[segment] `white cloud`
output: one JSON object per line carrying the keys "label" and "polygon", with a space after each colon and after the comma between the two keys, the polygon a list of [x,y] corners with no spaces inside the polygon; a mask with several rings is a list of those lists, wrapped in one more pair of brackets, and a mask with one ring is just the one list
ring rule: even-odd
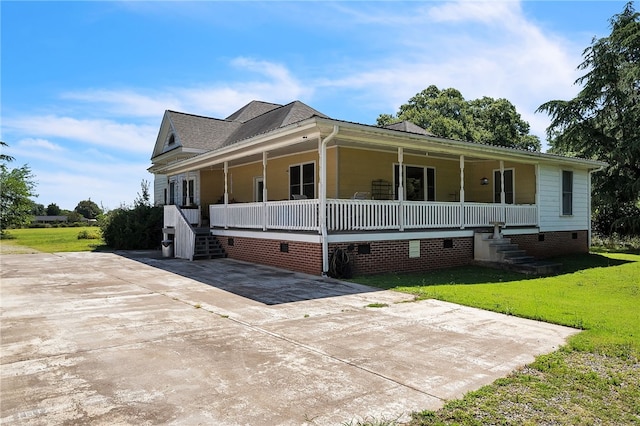
{"label": "white cloud", "polygon": [[231,59],[229,65],[236,69],[258,75],[243,81],[241,80],[218,82],[207,82],[193,87],[175,86],[156,89],[157,94],[149,94],[147,89],[99,89],[81,90],[63,93],[61,99],[85,103],[97,114],[114,115],[122,117],[146,117],[159,119],[166,109],[219,117],[228,115],[252,100],[287,103],[293,100],[311,96],[313,89],[294,77],[287,67],[279,63],[245,57]]}
{"label": "white cloud", "polygon": [[140,168],[129,167],[129,168],[120,169],[118,174],[101,172],[89,173],[83,171],[50,169],[45,171],[36,172],[37,184],[36,191],[39,195],[35,201],[44,205],[55,203],[62,208],[71,210],[75,208],[79,201],[90,199],[109,210],[116,208],[123,204],[128,205],[132,204],[140,190],[140,183],[142,179],[151,180],[150,175],[144,171],[144,167]]}
{"label": "white cloud", "polygon": [[[433,83],[441,88],[455,87],[468,99],[486,96],[509,99],[531,125],[532,132],[543,138],[549,119],[541,114],[534,114],[537,107],[548,100],[574,97],[578,89],[572,84],[578,76],[576,69],[582,48],[547,31],[543,31],[524,16],[519,3],[510,1],[484,2],[457,1],[459,2],[422,4],[417,8],[385,10],[389,22],[385,36],[392,41],[394,49],[365,63],[354,64],[349,72],[335,79],[321,78],[317,80],[316,92],[320,93],[320,87],[353,92],[357,96],[349,95],[365,108],[378,109],[377,113],[394,112],[411,97]],[[410,27],[401,25],[403,19],[411,23]],[[421,25],[416,24],[416,19],[424,20]]]}
{"label": "white cloud", "polygon": [[74,140],[83,143],[97,145],[125,151],[140,152],[150,152],[150,148],[157,135],[158,129],[154,126],[124,123],[103,119],[81,119],[70,117],[62,117],[54,115],[44,116],[26,116],[15,118],[8,117],[4,119],[4,127],[14,133],[18,133],[34,137],[59,138]]}
{"label": "white cloud", "polygon": [[516,18],[517,20],[520,10],[520,6],[518,2],[512,1],[494,1],[490,2],[478,1],[456,1],[446,3],[430,8],[428,15],[429,19],[434,22],[480,22],[484,23],[503,22]]}
{"label": "white cloud", "polygon": [[19,149],[24,149],[29,151],[33,149],[36,149],[45,151],[60,152],[65,150],[65,148],[46,139],[32,138],[26,138],[18,141],[16,148]]}
{"label": "white cloud", "polygon": [[106,111],[100,111],[121,116],[150,117],[161,117],[163,113],[166,109],[179,110],[182,108],[182,102],[172,93],[161,93],[157,95],[148,95],[137,92],[131,89],[121,90],[92,89],[92,90],[68,92],[61,95],[62,99],[74,101],[78,101],[94,105],[106,105]]}

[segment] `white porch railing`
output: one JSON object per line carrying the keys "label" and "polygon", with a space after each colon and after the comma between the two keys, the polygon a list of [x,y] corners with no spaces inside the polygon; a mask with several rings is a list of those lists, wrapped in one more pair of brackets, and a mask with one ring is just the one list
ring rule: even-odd
{"label": "white porch railing", "polygon": [[[359,231],[405,229],[444,229],[488,226],[495,221],[505,222],[506,226],[537,226],[537,205],[512,205],[448,202],[400,202],[396,200],[372,200],[328,199],[326,203],[327,231]],[[319,199],[303,200],[279,201],[263,203],[245,203],[209,206],[211,227],[225,227],[259,229],[300,230],[319,230]]]}
{"label": "white porch railing", "polygon": [[327,231],[373,230],[378,230],[399,229],[400,224],[399,219],[399,213],[397,202],[390,201],[368,200],[336,199],[327,200]]}
{"label": "white porch railing", "polygon": [[266,229],[295,230],[315,230],[319,229],[319,219],[318,215],[319,205],[319,200],[315,199],[308,200],[299,200],[283,201],[267,202]]}

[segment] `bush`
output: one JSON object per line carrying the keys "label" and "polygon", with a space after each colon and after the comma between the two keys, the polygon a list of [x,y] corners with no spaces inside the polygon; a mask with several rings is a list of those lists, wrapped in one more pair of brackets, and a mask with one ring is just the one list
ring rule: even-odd
{"label": "bush", "polygon": [[140,203],[137,203],[133,208],[123,207],[114,210],[103,216],[100,222],[103,237],[107,246],[117,250],[154,249],[159,247],[162,239],[163,213],[163,207],[155,207]]}
{"label": "bush", "polygon": [[80,232],[79,231],[77,238],[80,239],[100,239],[101,235],[96,231],[90,231],[84,230]]}

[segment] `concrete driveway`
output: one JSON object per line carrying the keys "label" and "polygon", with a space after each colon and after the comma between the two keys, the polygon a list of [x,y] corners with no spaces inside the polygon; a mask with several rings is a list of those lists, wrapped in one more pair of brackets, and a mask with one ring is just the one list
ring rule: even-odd
{"label": "concrete driveway", "polygon": [[336,425],[364,418],[404,419],[414,410],[437,409],[446,401],[491,382],[533,359],[535,355],[555,351],[576,330],[431,300],[413,302],[409,295],[238,262],[229,259],[192,262],[175,259],[155,259],[142,254],[82,253],[3,255],[1,259],[1,357],[1,424],[56,424],[301,425]]}

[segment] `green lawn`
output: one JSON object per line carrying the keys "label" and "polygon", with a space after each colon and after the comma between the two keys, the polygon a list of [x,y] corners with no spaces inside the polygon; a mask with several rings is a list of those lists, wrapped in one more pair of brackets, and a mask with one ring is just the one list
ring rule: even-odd
{"label": "green lawn", "polygon": [[539,357],[534,363],[491,385],[466,395],[463,399],[449,402],[439,411],[416,414],[412,425],[462,424],[640,424],[640,255],[619,253],[593,253],[557,259],[564,265],[564,272],[556,276],[537,278],[510,272],[473,267],[458,268],[419,274],[397,275],[392,274],[357,278],[356,282],[415,294],[418,299],[433,298],[508,314],[575,327],[585,330],[570,339],[566,347],[552,354]]}
{"label": "green lawn", "polygon": [[[2,249],[2,253],[27,253],[36,251],[49,253],[60,252],[92,251],[104,248],[104,242],[101,237],[101,233],[99,227],[66,227],[64,228],[30,228],[10,230],[7,233],[9,238],[3,238],[0,242]],[[79,239],[78,235],[98,236],[100,238],[90,239],[85,238]]]}

